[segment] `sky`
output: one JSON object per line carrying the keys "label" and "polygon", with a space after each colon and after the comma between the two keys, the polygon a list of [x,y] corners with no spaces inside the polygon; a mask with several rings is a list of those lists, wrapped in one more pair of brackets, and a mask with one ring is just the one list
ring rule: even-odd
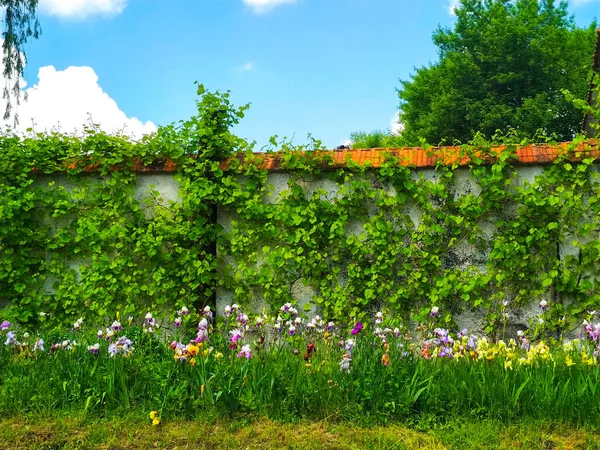
{"label": "sky", "polygon": [[[258,151],[274,135],[290,138],[296,143],[305,143],[309,133],[331,148],[346,142],[351,132],[393,128],[398,107],[397,89],[401,80],[408,80],[417,68],[437,61],[437,51],[430,38],[437,26],[450,27],[453,23],[452,7],[456,0],[41,0],[38,8],[43,36],[27,43],[25,78],[28,101],[18,107],[21,129],[33,126],[37,132],[58,129],[67,132],[78,130],[91,121],[108,132],[123,131],[135,137],[154,131],[157,126],[188,118],[195,113],[196,80],[211,90],[230,90],[235,105],[251,103],[251,108],[234,132],[256,143]],[[569,8],[579,25],[588,25],[600,12],[600,0],[571,0]]]}

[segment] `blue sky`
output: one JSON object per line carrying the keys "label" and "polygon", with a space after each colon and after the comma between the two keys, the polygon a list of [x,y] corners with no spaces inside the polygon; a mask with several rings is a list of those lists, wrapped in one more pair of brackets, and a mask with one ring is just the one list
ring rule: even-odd
{"label": "blue sky", "polygon": [[[304,142],[308,132],[330,147],[338,146],[354,131],[389,127],[398,105],[396,90],[400,79],[408,79],[415,68],[436,60],[437,54],[430,37],[438,25],[451,26],[454,18],[449,12],[449,0],[54,0],[41,0],[40,17],[43,33],[40,39],[26,45],[28,60],[25,77],[29,87],[38,84],[38,99],[25,107],[27,115],[48,114],[50,90],[55,99],[52,119],[68,123],[76,119],[73,112],[56,110],[57,95],[74,97],[100,122],[134,117],[143,123],[165,124],[194,114],[195,79],[210,89],[231,90],[235,104],[252,103],[251,109],[236,131],[239,135],[256,141],[259,148],[272,135],[294,137],[295,142]],[[600,0],[571,2],[570,9],[579,24],[587,24],[600,15]],[[252,1],[277,4],[261,8],[249,5]],[[68,73],[62,72],[73,66],[87,69]],[[46,127],[49,119],[40,120]]]}

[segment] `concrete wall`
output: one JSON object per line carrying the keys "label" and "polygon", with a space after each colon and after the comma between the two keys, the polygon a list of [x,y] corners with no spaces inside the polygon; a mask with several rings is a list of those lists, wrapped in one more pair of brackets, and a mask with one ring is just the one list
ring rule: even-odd
{"label": "concrete wall", "polygon": [[[179,183],[171,173],[140,173],[133,188],[133,196],[139,202],[145,217],[150,218],[154,215],[154,207],[159,206],[168,208],[171,202],[179,202]],[[39,175],[33,186],[42,188],[51,185],[56,189],[64,189],[71,192],[89,186],[93,187],[102,180],[98,175],[82,175],[77,179],[61,174],[55,175]],[[69,262],[69,268],[75,271],[78,280],[80,275],[79,266],[85,262],[74,256]],[[49,293],[54,292],[53,284],[57,281],[50,275],[44,282],[44,290]],[[55,229],[62,224],[57,219],[52,219],[48,221]],[[153,197],[151,192],[155,193],[154,197],[151,202],[147,201]]]}
{"label": "concrete wall", "polygon": [[[172,173],[139,173],[134,189],[134,197],[141,203],[145,216],[151,218],[155,206],[169,207],[170,202],[180,202],[179,185]],[[444,262],[446,268],[458,267],[462,272],[472,267],[481,272],[485,271],[488,258],[488,252],[466,242],[455,247]],[[314,181],[299,181],[308,199],[318,192],[322,200],[333,202],[340,196],[339,192],[340,188],[336,183],[325,177]],[[459,168],[456,173],[455,181],[451,192],[456,198],[466,195],[479,195],[481,188],[466,168]],[[275,203],[280,200],[283,192],[287,190],[291,175],[284,172],[271,172],[268,176],[268,188],[264,198],[265,203]],[[529,307],[512,309],[509,314],[510,325],[515,329],[525,329],[528,321],[539,313],[537,301]],[[288,287],[290,293],[300,306],[310,305],[316,291],[301,279],[296,279]],[[535,178],[543,173],[545,167],[528,165],[517,168],[517,176],[514,182],[515,186],[536,182]],[[482,325],[483,313],[466,312],[455,317],[459,327],[479,331]],[[78,184],[65,176],[41,175],[35,184],[43,186],[52,181],[68,190],[77,189]],[[218,212],[218,223],[222,225],[226,234],[233,231],[232,223],[239,218],[229,209],[219,207]],[[222,311],[225,305],[234,302],[233,291],[218,287],[216,298],[218,312]],[[414,180],[422,179],[435,182],[439,174],[433,169],[413,169],[411,173]],[[482,238],[489,241],[493,239],[495,218],[489,217],[480,224]],[[420,225],[422,213],[416,206],[408,203],[405,210],[415,229]],[[579,250],[571,244],[572,238],[560,243],[560,254],[562,258],[575,254]],[[349,223],[346,228],[346,233],[358,236],[364,231],[362,222],[357,220]],[[223,264],[236,265],[236,260],[230,255],[221,255],[220,259]],[[260,298],[255,298],[251,309],[260,311],[263,305]],[[82,176],[82,183],[98,181],[98,176]],[[152,191],[156,191],[154,203],[150,205],[145,204]],[[391,186],[384,187],[390,196],[397,194]],[[74,259],[71,266],[76,270],[80,262]],[[48,280],[45,287],[51,292],[52,280]],[[600,239],[599,235],[588,239]],[[340,284],[344,286],[344,280],[340,278]],[[317,312],[313,305],[312,313]]]}
{"label": "concrete wall", "polygon": [[[444,268],[458,268],[462,271],[473,268],[480,272],[485,272],[490,249],[483,250],[467,242],[463,242],[452,250],[444,262]],[[513,334],[520,329],[526,329],[529,323],[540,314],[538,303],[543,299],[550,301],[550,292],[548,292],[528,306],[511,308],[508,312],[508,329]],[[457,198],[466,195],[479,195],[482,189],[467,168],[458,168],[451,192]],[[318,189],[322,189],[321,199],[332,202],[339,198],[339,185],[328,179],[320,179],[314,182],[306,181],[299,181],[309,199]],[[291,178],[290,174],[283,172],[273,172],[268,175],[268,192],[264,199],[265,203],[277,203],[281,197],[282,192],[288,190],[288,183]],[[544,165],[528,165],[516,167],[517,174],[512,187],[522,186],[535,183],[537,177],[544,173]],[[484,311],[476,312],[467,311],[454,316],[459,328],[467,328],[473,331],[481,331],[483,326]],[[305,284],[304,280],[294,280],[288,287],[291,294],[300,306],[310,304],[315,292],[313,288]],[[486,217],[480,224],[481,238],[490,242],[494,239],[496,217]],[[220,207],[217,221],[224,227],[225,232],[232,232],[232,221],[239,219],[234,214]],[[412,177],[416,180],[421,179],[436,182],[438,174],[433,168],[412,169]],[[233,291],[219,288],[217,294],[217,310],[222,311],[223,307],[234,302]],[[409,203],[405,210],[417,230],[423,213],[415,206]],[[578,253],[578,249],[571,244],[572,239],[567,239],[559,244],[561,258]],[[361,221],[354,221],[346,227],[347,234],[359,235],[364,230]],[[236,261],[230,255],[221,255],[223,263],[235,265]],[[259,312],[262,308],[260,298],[254,298],[253,309]],[[390,195],[397,195],[392,187],[385,187]],[[507,211],[510,215],[515,211]],[[340,285],[344,284],[340,278]],[[316,312],[314,306],[311,311]]]}

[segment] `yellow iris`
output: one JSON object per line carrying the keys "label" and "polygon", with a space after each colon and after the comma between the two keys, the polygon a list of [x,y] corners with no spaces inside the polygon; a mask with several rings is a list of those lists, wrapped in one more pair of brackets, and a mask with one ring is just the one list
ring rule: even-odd
{"label": "yellow iris", "polygon": [[190,355],[194,356],[198,354],[200,347],[192,344],[189,344],[187,347],[187,353]]}
{"label": "yellow iris", "polygon": [[570,355],[567,355],[565,358],[565,362],[568,367],[575,365],[575,363],[572,359]]}

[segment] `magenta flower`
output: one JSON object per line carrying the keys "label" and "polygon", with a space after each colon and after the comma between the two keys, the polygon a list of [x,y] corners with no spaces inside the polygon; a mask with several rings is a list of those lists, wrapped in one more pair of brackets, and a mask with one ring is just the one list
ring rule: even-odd
{"label": "magenta flower", "polygon": [[4,331],[11,327],[12,325],[11,323],[5,320],[0,325],[0,330]]}
{"label": "magenta flower", "polygon": [[241,350],[238,354],[237,357],[239,358],[243,356],[247,358],[247,359],[251,359],[252,357],[251,348],[250,350],[250,345],[244,345]]}
{"label": "magenta flower", "polygon": [[229,337],[230,345],[230,349],[234,349],[237,344],[237,341],[241,339],[242,337],[242,333],[241,331],[236,329],[237,330],[234,330],[230,331],[230,339]]}
{"label": "magenta flower", "polygon": [[361,322],[357,322],[351,332],[352,335],[357,335],[363,329],[363,325]]}

